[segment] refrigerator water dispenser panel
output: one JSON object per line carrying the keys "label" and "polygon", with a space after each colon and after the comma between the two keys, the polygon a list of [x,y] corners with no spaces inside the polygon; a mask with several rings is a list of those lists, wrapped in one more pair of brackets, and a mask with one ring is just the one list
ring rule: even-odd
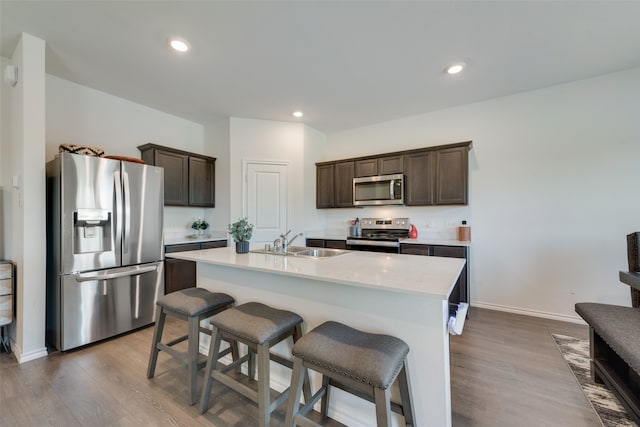
{"label": "refrigerator water dispenser panel", "polygon": [[74,234],[74,254],[103,252],[112,250],[111,243],[112,227],[111,214],[108,210],[102,209],[92,209],[78,208],[73,215],[75,233]]}

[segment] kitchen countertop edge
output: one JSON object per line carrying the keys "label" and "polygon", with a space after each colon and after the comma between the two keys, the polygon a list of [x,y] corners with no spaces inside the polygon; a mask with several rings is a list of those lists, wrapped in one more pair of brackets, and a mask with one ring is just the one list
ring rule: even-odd
{"label": "kitchen countertop edge", "polygon": [[[448,298],[454,287],[460,273],[465,264],[465,260],[456,258],[426,257],[422,260],[410,255],[386,254],[358,251],[354,251],[344,255],[325,259],[311,259],[252,253],[237,255],[233,247],[170,253],[165,257],[181,259],[248,270],[260,271],[272,274],[280,274],[367,288],[420,295],[444,300]],[[356,265],[377,265],[381,268],[356,269]]]}
{"label": "kitchen countertop edge", "polygon": [[[449,239],[421,238],[415,239],[405,239],[400,241],[400,244],[419,244],[432,245],[453,246],[470,247],[472,242],[470,241],[464,241]],[[340,240],[345,241],[349,238],[344,235],[323,234],[312,234],[304,236],[307,239],[334,240]]]}

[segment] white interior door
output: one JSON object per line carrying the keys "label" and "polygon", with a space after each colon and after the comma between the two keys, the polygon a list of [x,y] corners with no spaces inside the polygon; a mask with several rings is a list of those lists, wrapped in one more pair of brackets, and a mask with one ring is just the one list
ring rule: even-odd
{"label": "white interior door", "polygon": [[289,165],[285,162],[251,161],[245,161],[245,205],[243,209],[250,222],[255,225],[251,242],[271,242],[281,234],[287,231],[289,223]]}

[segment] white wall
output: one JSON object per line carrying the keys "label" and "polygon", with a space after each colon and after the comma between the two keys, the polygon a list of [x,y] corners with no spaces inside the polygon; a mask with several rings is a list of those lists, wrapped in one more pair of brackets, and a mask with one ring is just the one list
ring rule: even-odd
{"label": "white wall", "polygon": [[[11,227],[12,217],[10,208],[11,204],[12,191],[11,187],[10,160],[8,155],[9,147],[9,136],[11,103],[10,102],[12,88],[3,83],[0,86],[0,189],[0,259],[11,259],[11,251],[10,251],[12,239]],[[12,64],[10,59],[4,57],[0,57],[0,69],[4,70],[6,66]]]}
{"label": "white wall", "polygon": [[323,133],[315,129],[305,125],[303,129],[304,135],[304,162],[303,166],[304,172],[304,183],[303,190],[304,200],[303,223],[304,227],[303,231],[307,233],[311,231],[321,230],[325,230],[325,211],[316,209],[315,197],[316,191],[316,170],[315,163],[321,159],[326,147],[327,136]]}
{"label": "white wall", "polygon": [[640,199],[637,195],[640,181],[640,68],[605,76],[342,132],[328,136],[324,160],[473,140],[470,158],[470,202],[468,207],[415,208],[331,210],[326,213],[326,228],[344,227],[351,216],[406,215],[417,225],[421,236],[434,233],[425,226],[433,219],[437,231],[446,231],[447,219],[468,219],[472,228],[471,290],[473,304],[551,317],[575,319],[574,302],[593,301],[629,305],[629,288],[618,281],[618,271],[627,268],[625,235],[640,229]]}
{"label": "white wall", "polygon": [[[23,33],[9,62],[18,67],[18,82],[15,87],[3,88],[3,96],[6,109],[3,110],[3,133],[2,153],[4,199],[3,212],[8,212],[6,226],[11,229],[9,245],[4,254],[16,264],[15,321],[11,329],[14,353],[19,362],[23,362],[47,355],[44,343],[45,323],[45,228],[45,174],[44,157],[45,135],[45,45],[44,41]],[[10,179],[15,176],[18,180],[18,185],[12,188]]]}
{"label": "white wall", "polygon": [[[59,145],[65,143],[90,145],[102,148],[106,155],[118,155],[140,158],[140,152],[137,147],[147,143],[151,143],[198,153],[210,155],[216,158],[215,151],[205,147],[204,136],[204,126],[127,100],[47,74],[46,105],[47,109],[46,132],[47,139],[46,152],[47,161],[53,159],[58,150]],[[190,233],[190,225],[194,217],[205,217],[211,222],[215,215],[215,209],[179,207],[166,207],[164,213],[165,233]]]}
{"label": "white wall", "polygon": [[282,161],[288,162],[290,167],[289,172],[292,186],[290,190],[291,200],[291,211],[289,217],[289,227],[295,232],[305,229],[305,209],[304,190],[305,186],[304,163],[305,137],[304,125],[295,123],[279,122],[231,117],[230,122],[230,214],[231,221],[243,216],[242,207],[242,160],[259,160]]}
{"label": "white wall", "polygon": [[230,123],[228,118],[209,123],[204,125],[205,135],[205,153],[216,158],[215,183],[215,202],[216,208],[210,211],[216,214],[208,218],[212,229],[220,231],[226,231],[230,220],[229,214],[230,210],[230,200],[231,196],[229,183],[230,177],[229,159],[230,155]]}

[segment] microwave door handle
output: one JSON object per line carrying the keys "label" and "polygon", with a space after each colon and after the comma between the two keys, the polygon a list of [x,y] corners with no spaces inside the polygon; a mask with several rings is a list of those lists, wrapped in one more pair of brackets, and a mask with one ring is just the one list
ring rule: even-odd
{"label": "microwave door handle", "polygon": [[394,194],[394,186],[395,180],[392,179],[389,181],[390,185],[389,192],[390,190],[389,197],[390,195],[389,200],[393,200],[395,199]]}

